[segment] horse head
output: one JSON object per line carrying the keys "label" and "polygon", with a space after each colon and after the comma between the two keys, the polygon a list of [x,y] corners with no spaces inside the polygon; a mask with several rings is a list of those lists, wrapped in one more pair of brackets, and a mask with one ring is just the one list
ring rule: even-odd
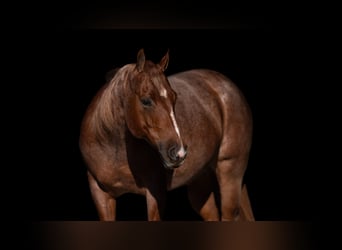
{"label": "horse head", "polygon": [[176,119],[174,109],[177,97],[176,92],[172,89],[168,80],[164,73],[168,65],[169,59],[169,52],[167,52],[157,64],[145,59],[144,49],[140,49],[137,55],[137,62],[131,75],[128,79],[129,96],[127,94],[125,109],[125,117],[128,128],[133,135],[138,138],[144,139],[158,151],[161,157],[164,167],[171,169],[179,167],[185,160],[187,153],[186,146],[184,146]]}

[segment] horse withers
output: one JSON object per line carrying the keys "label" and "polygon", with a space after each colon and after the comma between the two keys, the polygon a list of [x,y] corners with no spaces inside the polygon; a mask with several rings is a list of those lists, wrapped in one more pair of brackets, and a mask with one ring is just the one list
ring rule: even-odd
{"label": "horse withers", "polygon": [[215,71],[206,69],[195,69],[175,74],[167,77],[164,73],[169,63],[169,50],[157,64],[145,59],[144,49],[138,51],[136,63],[128,64],[112,72],[111,79],[98,92],[87,109],[81,125],[80,138],[80,149],[87,167],[88,178],[91,192],[100,220],[111,221],[116,220],[116,198],[125,193],[133,193],[145,196],[149,221],[162,220],[162,214],[165,208],[167,191],[186,185],[190,203],[194,210],[206,221],[254,220],[246,188],[243,179],[248,162],[252,138],[252,117],[250,109],[242,93],[233,82],[223,75]]}

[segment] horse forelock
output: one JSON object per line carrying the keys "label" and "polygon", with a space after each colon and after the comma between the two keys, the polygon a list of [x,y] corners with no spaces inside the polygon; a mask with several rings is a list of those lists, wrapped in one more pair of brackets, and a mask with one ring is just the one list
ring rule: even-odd
{"label": "horse forelock", "polygon": [[147,61],[144,70],[147,76],[148,76],[149,82],[146,83],[150,85],[148,89],[155,89],[158,94],[162,97],[167,98],[168,94],[169,91],[173,91],[163,71],[159,65],[149,61]]}

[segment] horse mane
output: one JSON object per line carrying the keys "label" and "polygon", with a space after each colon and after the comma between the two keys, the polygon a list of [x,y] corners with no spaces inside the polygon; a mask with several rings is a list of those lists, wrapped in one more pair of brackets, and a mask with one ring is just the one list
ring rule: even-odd
{"label": "horse mane", "polygon": [[[99,92],[96,97],[96,102],[93,115],[91,124],[95,132],[96,137],[99,142],[103,142],[109,139],[114,139],[111,137],[120,136],[120,130],[119,132],[115,125],[124,122],[123,104],[122,100],[125,96],[125,86],[129,73],[133,71],[135,64],[128,64],[124,66],[110,71],[106,76],[109,81],[102,88]],[[108,79],[109,75],[111,79]]]}
{"label": "horse mane", "polygon": [[121,67],[116,67],[116,68],[109,70],[105,75],[106,84],[107,83],[109,83],[113,78],[116,74],[120,68]]}

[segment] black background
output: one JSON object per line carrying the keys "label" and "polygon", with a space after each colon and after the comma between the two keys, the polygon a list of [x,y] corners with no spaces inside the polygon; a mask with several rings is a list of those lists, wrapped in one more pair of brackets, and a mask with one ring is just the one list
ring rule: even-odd
{"label": "black background", "polygon": [[[25,136],[25,142],[20,146],[26,153],[18,159],[24,161],[22,174],[27,184],[20,194],[25,201],[24,217],[34,221],[57,220],[98,220],[88,187],[86,172],[78,147],[78,138],[81,119],[92,97],[105,81],[105,73],[115,67],[134,62],[139,49],[144,47],[147,58],[156,62],[170,49],[170,61],[166,75],[193,68],[209,68],[222,72],[234,81],[244,93],[252,109],[254,121],[254,134],[250,160],[245,179],[256,220],[310,220],[317,217],[316,208],[321,205],[316,204],[317,190],[314,176],[315,168],[312,164],[311,144],[315,141],[308,120],[311,116],[313,95],[309,91],[318,79],[310,77],[315,56],[307,46],[308,32],[292,8],[276,8],[269,12],[262,4],[251,6],[236,6],[216,7],[184,5],[182,9],[166,7],[142,8],[141,4],[133,11],[127,6],[112,6],[108,8],[85,6],[53,6],[33,18],[32,29],[25,30],[25,58],[19,71],[28,75],[30,80],[23,88],[24,115],[17,131],[20,138]],[[199,220],[187,203],[185,190],[182,188],[169,193],[165,220]],[[144,198],[134,195],[123,195],[118,202],[118,220],[143,220],[147,218]]]}

